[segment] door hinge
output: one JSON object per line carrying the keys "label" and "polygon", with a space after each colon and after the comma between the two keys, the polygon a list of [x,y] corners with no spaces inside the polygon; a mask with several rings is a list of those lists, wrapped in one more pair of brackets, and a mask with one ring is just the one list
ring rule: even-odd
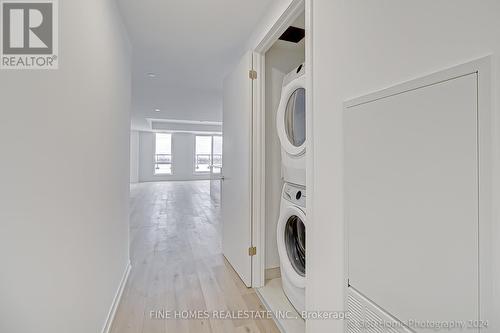
{"label": "door hinge", "polygon": [[255,247],[250,247],[248,250],[249,256],[255,256],[257,253],[257,248]]}
{"label": "door hinge", "polygon": [[253,70],[249,70],[249,78],[253,80],[256,79],[257,79],[257,71]]}

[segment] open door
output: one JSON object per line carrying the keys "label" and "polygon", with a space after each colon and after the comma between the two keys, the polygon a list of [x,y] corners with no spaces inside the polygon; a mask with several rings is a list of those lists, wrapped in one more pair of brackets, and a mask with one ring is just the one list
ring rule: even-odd
{"label": "open door", "polygon": [[250,288],[252,279],[252,258],[251,254],[252,240],[252,112],[253,87],[252,62],[253,52],[248,52],[230,74],[226,78],[224,82],[223,117],[223,164],[222,201],[221,205],[222,211],[223,230],[222,239],[223,254],[244,282]]}

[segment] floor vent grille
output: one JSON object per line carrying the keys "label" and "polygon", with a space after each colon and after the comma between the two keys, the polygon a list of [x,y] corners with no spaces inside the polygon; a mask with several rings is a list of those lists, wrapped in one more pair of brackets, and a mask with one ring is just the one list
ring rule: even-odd
{"label": "floor vent grille", "polygon": [[346,333],[415,333],[383,310],[367,299],[350,286],[347,293],[347,309],[349,317],[348,318],[346,328]]}

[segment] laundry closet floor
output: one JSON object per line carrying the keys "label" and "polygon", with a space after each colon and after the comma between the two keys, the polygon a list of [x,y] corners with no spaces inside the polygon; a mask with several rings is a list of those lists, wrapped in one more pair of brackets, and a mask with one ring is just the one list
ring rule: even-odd
{"label": "laundry closet floor", "polygon": [[182,311],[186,310],[231,311],[246,310],[261,311],[265,310],[254,290],[246,287],[222,255],[221,238],[220,205],[210,198],[210,181],[190,181],[186,182],[164,182],[135,184],[131,186],[130,237],[131,246],[130,251],[132,269],[117,312],[112,329],[112,333],[154,333],[211,332],[280,333],[272,319],[204,319],[200,320],[162,319],[151,318],[151,311]]}
{"label": "laundry closet floor", "polygon": [[295,310],[283,291],[282,282],[281,278],[275,278],[266,281],[265,286],[258,288],[258,294],[260,299],[266,304],[268,309],[275,312],[280,311],[288,313],[286,318],[278,318],[278,322],[283,331],[289,333],[305,333],[305,321],[300,318],[300,314]]}

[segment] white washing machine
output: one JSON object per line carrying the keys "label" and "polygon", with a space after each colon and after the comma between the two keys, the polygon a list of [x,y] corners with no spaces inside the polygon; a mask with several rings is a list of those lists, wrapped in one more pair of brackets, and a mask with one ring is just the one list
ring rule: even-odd
{"label": "white washing machine", "polygon": [[299,313],[305,310],[305,284],[306,264],[305,260],[306,250],[306,196],[305,187],[288,183],[284,183],[281,200],[280,215],[277,228],[277,241],[283,290],[291,303]]}
{"label": "white washing machine", "polygon": [[306,184],[306,119],[306,93],[305,88],[306,84],[305,65],[303,63],[285,76],[279,105],[276,119],[278,135],[281,143],[282,161],[282,174],[284,181],[305,186]]}

